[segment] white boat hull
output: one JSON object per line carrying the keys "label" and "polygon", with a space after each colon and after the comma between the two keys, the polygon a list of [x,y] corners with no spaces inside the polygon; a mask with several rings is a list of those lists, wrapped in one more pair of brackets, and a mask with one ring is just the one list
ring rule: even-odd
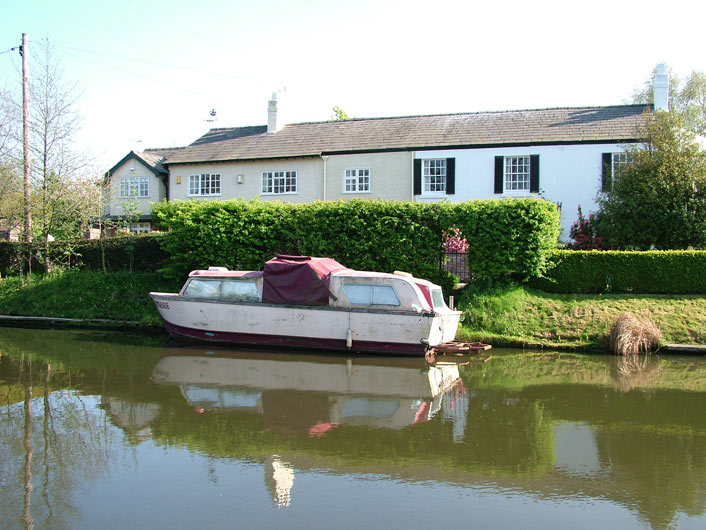
{"label": "white boat hull", "polygon": [[190,300],[175,294],[161,293],[150,293],[169,332],[175,337],[213,342],[374,352],[408,355],[423,354],[428,346],[434,346],[454,340],[461,312],[451,311],[445,314],[341,308],[321,306],[288,306],[272,304]]}

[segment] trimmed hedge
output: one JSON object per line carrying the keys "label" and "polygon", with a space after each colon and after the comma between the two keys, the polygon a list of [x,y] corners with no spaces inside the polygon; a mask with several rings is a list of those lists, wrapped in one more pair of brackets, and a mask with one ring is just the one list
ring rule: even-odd
{"label": "trimmed hedge", "polygon": [[[137,236],[125,236],[93,240],[86,239],[49,242],[50,258],[53,264],[61,267],[97,270],[103,270],[103,255],[105,255],[105,268],[110,271],[127,270],[153,271],[163,267],[168,256],[161,246],[164,234],[148,234]],[[4,275],[21,269],[21,256],[27,255],[28,244],[23,242],[14,242],[0,241],[0,272]],[[32,271],[44,271],[44,265],[42,256],[45,250],[44,246],[40,241],[29,244],[32,257]]]}
{"label": "trimmed hedge", "polygon": [[706,293],[706,251],[579,251],[561,250],[553,253],[550,258],[551,265],[544,278],[533,278],[529,285],[545,291],[560,293],[610,293],[691,294]]}
{"label": "trimmed hedge", "polygon": [[164,271],[169,277],[182,277],[189,270],[210,265],[241,269],[259,269],[266,260],[279,253],[333,257],[351,269],[384,271],[403,270],[448,286],[450,281],[446,272],[441,270],[440,264],[445,255],[442,243],[442,233],[456,225],[469,241],[469,265],[474,277],[492,279],[509,276],[525,279],[542,273],[546,267],[548,254],[555,248],[559,232],[559,211],[553,203],[536,199],[475,201],[452,204],[358,200],[299,204],[237,200],[213,202],[203,201],[183,201],[163,202],[153,206],[153,216],[160,228],[170,233],[162,242],[170,257]]}

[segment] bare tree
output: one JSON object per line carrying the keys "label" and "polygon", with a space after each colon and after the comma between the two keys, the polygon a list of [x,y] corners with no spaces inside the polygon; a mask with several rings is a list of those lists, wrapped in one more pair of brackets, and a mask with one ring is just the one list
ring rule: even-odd
{"label": "bare tree", "polygon": [[[30,135],[32,179],[31,207],[33,236],[43,242],[45,265],[49,264],[49,240],[53,238],[64,238],[77,237],[84,232],[91,219],[97,216],[99,191],[94,178],[97,173],[89,163],[90,158],[77,146],[76,137],[81,125],[80,116],[77,109],[81,94],[77,84],[66,81],[60,62],[49,39],[45,38],[31,45],[32,61],[32,71],[29,94],[30,116]],[[13,161],[14,165],[4,167],[20,167],[22,142],[21,99],[15,92],[12,97],[0,98],[0,125],[7,124],[2,130],[10,132],[0,139],[0,149],[4,149],[6,159]]]}

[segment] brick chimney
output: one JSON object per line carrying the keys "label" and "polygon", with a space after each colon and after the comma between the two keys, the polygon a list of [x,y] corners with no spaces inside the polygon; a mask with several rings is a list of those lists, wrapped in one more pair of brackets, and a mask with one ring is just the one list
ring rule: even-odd
{"label": "brick chimney", "polygon": [[656,73],[653,80],[653,101],[655,110],[669,111],[669,79],[666,70],[666,65],[663,63],[659,63],[656,68]]}

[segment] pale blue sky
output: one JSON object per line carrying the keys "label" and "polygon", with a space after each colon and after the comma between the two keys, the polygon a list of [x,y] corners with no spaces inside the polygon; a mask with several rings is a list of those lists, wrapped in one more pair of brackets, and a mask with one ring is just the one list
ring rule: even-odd
{"label": "pale blue sky", "polygon": [[[350,116],[363,117],[573,106],[624,104],[633,90],[645,80],[657,62],[667,62],[679,75],[706,68],[702,22],[706,7],[692,1],[597,1],[580,3],[561,1],[510,1],[482,2],[434,0],[332,2],[318,0],[243,2],[230,0],[113,2],[44,0],[0,0],[0,53],[19,44],[24,31],[33,43],[48,35],[55,46],[67,80],[77,80],[83,94],[79,108],[84,118],[80,141],[94,153],[99,171],[105,171],[131,149],[188,144],[212,127],[266,124],[267,102],[272,92],[286,88],[282,103],[291,121],[317,121],[329,119],[333,105],[341,106]],[[18,52],[0,54],[0,86],[10,88],[20,86]],[[217,122],[205,122],[211,107],[217,109]]]}

